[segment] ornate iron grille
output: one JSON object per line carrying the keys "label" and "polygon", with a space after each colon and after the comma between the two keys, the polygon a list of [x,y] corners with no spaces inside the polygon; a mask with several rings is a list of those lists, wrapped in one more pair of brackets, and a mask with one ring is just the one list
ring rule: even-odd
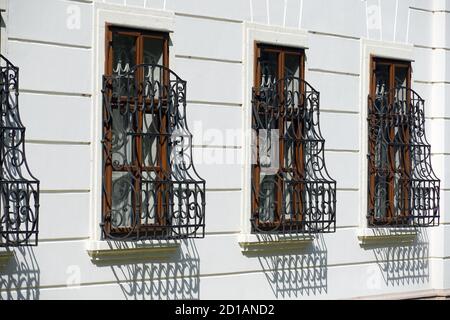
{"label": "ornate iron grille", "polygon": [[369,96],[368,122],[369,126],[369,195],[368,222],[370,226],[380,226],[393,225],[397,227],[419,226],[421,227],[439,225],[440,180],[436,176],[431,165],[431,148],[426,139],[425,130],[424,100],[413,90],[402,86],[398,86],[390,90],[380,90],[373,96]]}
{"label": "ornate iron grille", "polygon": [[32,175],[27,163],[25,152],[25,128],[21,121],[18,107],[19,85],[19,69],[0,54],[0,89],[1,97],[0,148],[0,162],[1,166],[0,177],[0,246],[14,246],[37,245],[38,241],[39,188],[39,181]]}
{"label": "ornate iron grille", "polygon": [[[297,77],[288,76],[280,80],[263,81],[263,85],[252,89],[252,102],[253,114],[252,127],[256,135],[256,152],[254,152],[252,182],[253,203],[251,220],[253,232],[282,234],[293,233],[323,233],[335,231],[336,207],[336,182],[331,178],[326,169],[324,155],[324,142],[319,125],[319,93],[305,81]],[[274,153],[269,150],[269,155],[264,154],[272,147],[278,142],[278,150]],[[270,169],[262,178],[258,172],[263,172],[264,166]],[[279,132],[275,138],[271,131]],[[271,139],[276,141],[263,142],[265,139]],[[276,162],[276,169],[272,167]]]}
{"label": "ornate iron grille", "polygon": [[126,70],[117,70],[114,75],[103,77],[103,162],[103,220],[101,225],[104,237],[112,239],[129,240],[197,238],[204,237],[205,217],[205,181],[198,174],[192,161],[192,136],[188,129],[186,118],[186,82],[169,69],[161,65],[149,64],[141,64]]}

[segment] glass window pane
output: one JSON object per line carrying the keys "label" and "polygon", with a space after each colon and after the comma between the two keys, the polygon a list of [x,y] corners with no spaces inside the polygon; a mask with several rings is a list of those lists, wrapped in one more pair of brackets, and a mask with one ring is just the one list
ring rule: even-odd
{"label": "glass window pane", "polygon": [[162,39],[157,39],[145,37],[144,41],[143,64],[154,64],[163,65],[163,56],[164,40]]}
{"label": "glass window pane", "polygon": [[112,109],[112,128],[111,132],[112,148],[111,152],[113,168],[117,168],[124,165],[131,164],[135,156],[132,154],[133,146],[132,147],[133,141],[133,126],[132,122],[134,118],[133,114],[126,112],[127,111],[122,112],[117,108]]}
{"label": "glass window pane", "polygon": [[124,35],[116,33],[113,33],[112,41],[113,51],[113,64],[112,66],[113,70],[113,74],[117,74],[121,75],[129,71],[136,63],[136,37],[132,36]]}
{"label": "glass window pane", "polygon": [[301,60],[299,55],[286,54],[285,57],[285,67],[284,65],[285,71],[285,77],[295,77],[299,78],[300,76],[300,64]]}
{"label": "glass window pane", "polygon": [[128,227],[132,225],[133,215],[133,203],[132,198],[134,195],[134,180],[131,174],[127,172],[112,172],[112,210],[111,215],[112,219],[111,223],[113,228],[124,227]]}
{"label": "glass window pane", "polygon": [[158,134],[159,130],[158,128],[158,124],[153,113],[145,113],[143,119],[143,137],[142,142],[143,140],[142,146],[143,162],[144,166],[149,167],[157,166],[158,162]]}
{"label": "glass window pane", "polygon": [[278,53],[274,52],[269,52],[261,49],[261,55],[259,61],[260,66],[261,70],[261,86],[267,86],[272,83],[275,83],[278,78]]}

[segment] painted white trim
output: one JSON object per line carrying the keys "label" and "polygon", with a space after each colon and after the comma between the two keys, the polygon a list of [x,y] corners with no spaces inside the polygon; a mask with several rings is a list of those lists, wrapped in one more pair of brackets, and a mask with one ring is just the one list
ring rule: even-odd
{"label": "painted white trim", "polygon": [[[241,229],[240,242],[259,241],[251,232],[250,216],[251,210],[251,121],[252,114],[251,99],[251,91],[253,86],[254,62],[254,46],[255,42],[264,42],[262,43],[303,48],[308,49],[308,31],[298,29],[263,25],[254,23],[244,22],[243,27],[243,37],[244,41],[243,52],[243,111],[242,121],[243,135],[242,141],[244,146],[242,154],[243,172],[242,178],[243,190],[241,194],[242,198],[243,210],[241,214]],[[307,67],[305,64],[305,73],[307,78]],[[276,236],[273,241],[279,241]]]}
{"label": "painted white trim", "polygon": [[0,30],[0,53],[4,55],[5,56],[7,56],[7,44],[8,36],[7,32],[8,20],[8,12],[7,8],[8,4],[6,0],[0,0],[0,25],[1,23]]}
{"label": "painted white trim", "polygon": [[102,199],[102,147],[101,143],[102,135],[102,97],[101,93],[102,85],[102,77],[104,73],[105,57],[105,26],[107,22],[115,25],[150,30],[171,32],[169,47],[169,62],[172,68],[174,68],[175,60],[175,54],[173,48],[175,44],[175,21],[173,12],[158,10],[127,7],[94,2],[93,17],[94,21],[93,54],[93,78],[92,113],[91,154],[91,183],[90,224],[90,236],[91,240],[97,241],[101,239],[101,232],[100,228]]}
{"label": "painted white trim", "polygon": [[358,237],[373,237],[379,234],[389,234],[394,231],[389,228],[368,228],[366,219],[367,209],[367,187],[368,183],[367,170],[367,158],[368,148],[367,137],[368,133],[367,120],[367,98],[369,93],[370,79],[370,61],[371,57],[389,58],[408,61],[413,61],[414,53],[414,46],[411,44],[403,44],[365,39],[361,39],[360,42],[360,128],[360,173],[361,171],[359,188],[360,192],[360,211],[359,220]]}

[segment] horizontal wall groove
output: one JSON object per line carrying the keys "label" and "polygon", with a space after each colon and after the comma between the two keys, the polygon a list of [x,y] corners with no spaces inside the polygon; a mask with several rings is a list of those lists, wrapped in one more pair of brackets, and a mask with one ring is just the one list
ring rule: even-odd
{"label": "horizontal wall groove", "polygon": [[31,139],[27,139],[26,138],[25,143],[36,144],[59,145],[82,145],[87,146],[91,144],[90,142],[80,141],[73,141],[53,140],[39,140]]}
{"label": "horizontal wall groove", "polygon": [[17,42],[46,45],[53,46],[69,48],[82,49],[83,49],[89,50],[93,48],[90,46],[62,43],[58,42],[46,41],[31,39],[11,37],[10,37],[9,36],[8,41]]}
{"label": "horizontal wall groove", "polygon": [[242,188],[206,188],[206,192],[231,192],[242,191]]}
{"label": "horizontal wall groove", "polygon": [[414,47],[424,49],[437,50],[441,50],[450,51],[450,48],[444,47],[431,46],[421,45],[415,44]]}
{"label": "horizontal wall groove", "polygon": [[320,108],[319,111],[322,113],[328,113],[343,114],[347,114],[357,115],[361,114],[357,111],[338,110],[333,109]]}
{"label": "horizontal wall groove", "polygon": [[92,4],[94,0],[67,0],[65,1],[73,2],[77,2],[81,3]]}
{"label": "horizontal wall groove", "polygon": [[240,24],[244,22],[241,20],[232,19],[217,17],[200,15],[183,13],[181,12],[175,12],[174,14],[177,16],[187,17],[191,18],[195,18],[209,20],[218,21],[235,23],[239,23]]}
{"label": "horizontal wall groove", "polygon": [[188,59],[204,61],[209,61],[225,63],[240,64],[242,64],[242,61],[238,60],[222,59],[218,58],[214,58],[197,56],[185,55],[180,55],[178,54],[174,56],[177,58]]}
{"label": "horizontal wall groove", "polygon": [[197,145],[193,144],[192,147],[195,148],[200,148],[204,149],[211,148],[228,149],[242,149],[242,146],[235,146],[229,145],[231,146],[223,145],[209,145],[205,144],[201,145]]}
{"label": "horizontal wall groove", "polygon": [[358,37],[345,35],[332,33],[328,33],[319,31],[308,30],[308,33],[320,35],[334,37],[342,38],[347,39],[356,40],[360,40],[360,38]]}
{"label": "horizontal wall groove", "polygon": [[409,7],[409,9],[419,11],[431,13],[450,13],[450,11],[448,10],[440,10],[442,9],[434,10],[429,9],[414,7]]}
{"label": "horizontal wall groove", "polygon": [[40,193],[45,194],[65,194],[82,193],[90,193],[90,190],[88,189],[42,189],[41,188]]}
{"label": "horizontal wall groove", "polygon": [[345,149],[337,149],[325,148],[324,150],[327,152],[345,153],[359,153],[359,150]]}
{"label": "horizontal wall groove", "polygon": [[435,84],[450,84],[450,81],[432,81],[418,80],[414,80],[415,83],[428,84],[434,85]]}
{"label": "horizontal wall groove", "polygon": [[64,92],[54,91],[36,90],[23,88],[19,88],[19,92],[22,93],[36,94],[45,95],[65,96],[78,97],[89,97],[89,98],[93,95],[89,93],[84,93]]}
{"label": "horizontal wall groove", "polygon": [[330,70],[326,69],[314,68],[308,68],[308,71],[312,72],[316,72],[332,74],[343,75],[357,77],[361,76],[360,75],[359,73],[354,73],[338,71]]}
{"label": "horizontal wall groove", "polygon": [[58,242],[56,243],[63,242],[73,242],[89,240],[91,238],[88,236],[84,236],[86,237],[77,237],[59,238],[42,238],[44,239],[39,238],[39,243],[47,243]]}
{"label": "horizontal wall groove", "polygon": [[186,103],[191,104],[213,105],[215,106],[234,107],[242,107],[242,103],[236,103],[224,102],[216,101],[198,100],[187,100]]}

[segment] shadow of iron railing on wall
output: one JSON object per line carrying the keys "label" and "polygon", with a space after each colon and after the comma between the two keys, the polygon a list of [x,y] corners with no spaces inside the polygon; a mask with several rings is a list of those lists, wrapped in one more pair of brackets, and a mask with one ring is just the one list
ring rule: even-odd
{"label": "shadow of iron railing on wall", "polygon": [[38,300],[40,297],[40,291],[39,287],[40,283],[40,270],[32,247],[17,247],[14,251],[14,255],[9,263],[0,275],[0,300]]}
{"label": "shadow of iron railing on wall", "polygon": [[327,293],[327,249],[322,235],[317,235],[315,239],[310,246],[296,250],[285,251],[282,253],[271,253],[263,254],[258,256],[259,261],[274,295],[278,299],[291,299],[300,298],[304,296],[318,295]]}
{"label": "shadow of iron railing on wall", "polygon": [[154,260],[147,262],[134,263],[115,265],[110,266],[126,300],[140,300],[144,299],[161,300],[200,299],[200,260],[194,240],[191,239],[182,241],[181,247],[177,255],[171,257],[166,260]]}
{"label": "shadow of iron railing on wall", "polygon": [[412,243],[404,244],[391,244],[383,246],[379,245],[370,249],[373,250],[377,263],[382,273],[383,279],[387,286],[398,286],[429,283],[429,241],[426,232],[419,230],[416,237]]}

